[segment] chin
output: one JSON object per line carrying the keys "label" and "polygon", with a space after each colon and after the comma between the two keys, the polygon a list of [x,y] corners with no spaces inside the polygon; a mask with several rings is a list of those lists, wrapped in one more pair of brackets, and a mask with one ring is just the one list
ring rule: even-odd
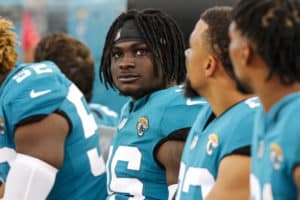
{"label": "chin", "polygon": [[200,96],[197,92],[192,86],[190,81],[188,80],[186,80],[184,86],[184,93],[185,97],[190,98],[195,98]]}
{"label": "chin", "polygon": [[136,93],[139,89],[136,85],[126,84],[120,84],[116,85],[116,87],[120,93],[121,94],[124,96],[132,96],[132,94]]}
{"label": "chin", "polygon": [[119,93],[123,96],[130,97],[134,96],[135,92],[136,91],[128,90],[119,90]]}
{"label": "chin", "polygon": [[127,88],[128,89],[119,89],[119,93],[124,96],[134,98],[132,99],[137,99],[147,94],[147,91],[145,89],[139,88],[133,89],[132,87],[131,89]]}

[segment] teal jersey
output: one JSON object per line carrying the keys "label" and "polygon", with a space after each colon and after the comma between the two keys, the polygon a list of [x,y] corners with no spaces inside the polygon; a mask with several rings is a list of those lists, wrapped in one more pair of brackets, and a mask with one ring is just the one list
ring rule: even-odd
{"label": "teal jersey", "polygon": [[195,199],[200,200],[205,199],[206,195],[210,192],[216,181],[218,176],[218,169],[221,162],[224,157],[237,153],[236,151],[244,147],[249,147],[251,143],[252,137],[255,112],[260,105],[257,98],[250,98],[235,105],[230,108],[221,115],[211,121],[212,111],[210,108],[204,109],[200,112],[190,132],[183,151],[180,168],[177,194],[175,198],[184,200],[189,199]]}
{"label": "teal jersey", "polygon": [[[70,132],[65,141],[63,166],[58,170],[54,185],[47,199],[63,200],[106,199],[106,191],[104,190],[106,182],[105,166],[101,153],[99,143],[99,134],[95,120],[84,97],[77,87],[65,77],[54,63],[50,62],[42,62],[40,63],[19,65],[10,73],[1,86],[0,93],[0,99],[1,105],[0,118],[3,123],[3,134],[0,135],[0,157],[5,158],[9,162],[11,158],[11,153],[15,150],[14,135],[17,126],[30,122],[34,119],[43,117],[55,112],[61,114],[68,119],[70,126]],[[4,159],[0,160],[2,163],[0,168],[2,176],[5,182],[7,174],[7,162],[5,167]]]}
{"label": "teal jersey", "polygon": [[297,200],[297,189],[294,181],[293,174],[295,167],[300,165],[300,126],[298,117],[300,112],[300,93],[294,93],[284,98],[274,105],[270,111],[266,114],[262,109],[257,116],[255,126],[255,130],[252,147],[251,176],[251,199],[254,200],[268,199],[281,200]]}
{"label": "teal jersey", "polygon": [[96,120],[97,125],[99,126],[103,126],[116,127],[118,123],[118,113],[117,113],[114,111],[103,105],[94,103],[90,103],[89,105],[92,112],[93,113]]}
{"label": "teal jersey", "polygon": [[157,163],[154,156],[154,150],[157,144],[173,132],[180,129],[191,127],[195,119],[197,114],[202,107],[208,106],[208,103],[203,99],[192,100],[184,98],[182,87],[175,86],[170,88],[154,92],[150,96],[146,96],[138,100],[134,104],[131,101],[124,105],[120,117],[120,122],[110,148],[109,157],[107,163],[108,191],[109,199],[162,199],[160,200],[168,199],[168,188],[165,171],[162,166]]}

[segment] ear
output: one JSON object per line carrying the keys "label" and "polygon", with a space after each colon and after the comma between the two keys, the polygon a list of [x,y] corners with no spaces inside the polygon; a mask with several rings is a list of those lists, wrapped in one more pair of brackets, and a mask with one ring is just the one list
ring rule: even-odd
{"label": "ear", "polygon": [[215,72],[217,68],[217,61],[215,57],[211,55],[209,55],[208,58],[208,62],[206,63],[205,70],[205,75],[208,76],[212,76]]}
{"label": "ear", "polygon": [[242,59],[243,59],[242,61],[244,66],[249,65],[253,62],[254,48],[250,43],[246,42],[245,42],[243,46],[242,55]]}

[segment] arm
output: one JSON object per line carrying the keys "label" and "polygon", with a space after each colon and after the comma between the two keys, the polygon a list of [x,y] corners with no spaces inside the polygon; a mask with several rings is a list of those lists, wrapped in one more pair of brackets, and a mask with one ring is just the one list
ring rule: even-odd
{"label": "arm", "polygon": [[17,155],[16,159],[11,166],[10,170],[7,177],[4,199],[35,199],[37,200],[46,198],[54,185],[57,169],[61,167],[64,159],[64,143],[69,131],[69,125],[67,120],[63,116],[56,114],[52,114],[40,121],[20,126],[15,130],[15,140]]}
{"label": "arm", "polygon": [[294,171],[294,178],[297,188],[298,192],[298,196],[297,199],[300,200],[300,165],[296,166],[296,167]]}
{"label": "arm", "polygon": [[0,182],[0,198],[2,198],[4,193],[4,184]]}
{"label": "arm", "polygon": [[223,158],[220,164],[218,171],[218,175],[216,183],[213,188],[210,192],[205,199],[208,200],[218,199],[227,200],[232,200],[249,199],[249,191],[250,157],[248,156],[234,155],[230,155]]}
{"label": "arm", "polygon": [[38,122],[33,123],[18,127],[15,132],[15,137],[16,151],[19,153],[26,154],[44,161],[57,168],[60,168],[63,162],[64,156],[64,141],[68,134],[69,130],[69,125],[67,119],[61,115],[57,114],[52,114]]}
{"label": "arm", "polygon": [[184,147],[185,141],[190,130],[190,127],[186,127],[188,128],[184,128],[178,129],[169,134],[166,138],[161,139],[156,145],[156,146],[154,150],[154,156],[157,162],[164,167],[166,171],[166,175],[167,183],[169,186],[175,184],[177,184],[182,153]]}
{"label": "arm", "polygon": [[164,166],[166,170],[167,182],[168,185],[177,184],[178,178],[179,168],[180,166],[181,156],[184,146],[184,142],[182,141],[172,141],[168,140],[162,144],[158,150],[157,155],[157,160]]}

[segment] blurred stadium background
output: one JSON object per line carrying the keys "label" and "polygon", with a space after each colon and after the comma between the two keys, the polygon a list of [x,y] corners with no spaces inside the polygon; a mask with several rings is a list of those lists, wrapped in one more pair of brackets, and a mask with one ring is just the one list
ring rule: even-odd
{"label": "blurred stadium background", "polygon": [[174,0],[170,1],[164,0],[0,0],[0,15],[14,21],[20,42],[18,49],[20,55],[19,62],[30,62],[32,59],[32,52],[36,44],[43,35],[54,32],[65,32],[82,41],[90,48],[94,57],[96,67],[95,72],[94,95],[92,101],[106,105],[119,113],[121,107],[127,99],[120,96],[116,91],[108,90],[100,83],[98,75],[99,64],[106,33],[113,20],[122,12],[133,8],[137,9],[152,8],[157,8],[166,12],[175,18],[184,32],[185,37],[187,44],[189,35],[203,10],[216,5],[231,5],[237,0]]}

